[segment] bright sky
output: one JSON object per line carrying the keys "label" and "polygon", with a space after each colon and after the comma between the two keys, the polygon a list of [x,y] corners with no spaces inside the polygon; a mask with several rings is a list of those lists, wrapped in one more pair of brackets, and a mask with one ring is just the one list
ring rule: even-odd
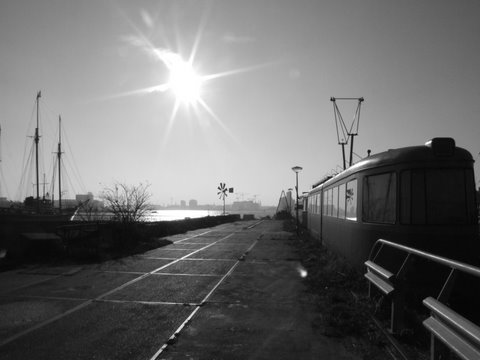
{"label": "bright sky", "polygon": [[[476,0],[330,1],[282,0],[152,1],[104,0],[86,1],[64,0],[0,0],[0,101],[2,196],[14,197],[18,194],[25,144],[34,131],[34,105],[37,91],[42,90],[40,102],[45,168],[47,173],[56,146],[55,131],[57,119],[61,115],[69,146],[64,152],[81,174],[82,184],[76,186],[74,173],[68,196],[89,191],[97,195],[103,187],[118,181],[130,184],[150,182],[153,204],[168,204],[196,198],[200,203],[221,203],[217,196],[217,185],[223,181],[237,193],[227,197],[227,203],[237,199],[257,199],[264,205],[276,205],[282,191],[295,186],[295,175],[291,168],[296,165],[304,167],[299,176],[299,191],[307,191],[309,186],[342,163],[341,150],[337,143],[333,109],[330,97],[364,97],[358,135],[355,139],[355,153],[365,157],[368,148],[374,153],[391,148],[422,144],[434,136],[452,136],[458,145],[470,151],[476,161],[476,176],[479,180],[480,124],[480,3]],[[338,102],[343,117],[349,122],[354,115],[347,103]]]}

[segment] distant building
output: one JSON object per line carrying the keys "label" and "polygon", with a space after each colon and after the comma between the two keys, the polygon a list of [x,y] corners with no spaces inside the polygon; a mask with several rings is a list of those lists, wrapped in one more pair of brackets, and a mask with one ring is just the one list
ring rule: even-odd
{"label": "distant building", "polygon": [[237,201],[233,202],[232,206],[232,210],[235,211],[246,211],[259,210],[260,208],[260,204],[250,200],[246,201]]}
{"label": "distant building", "polygon": [[75,198],[75,200],[82,203],[89,200],[92,201],[94,198],[93,194],[90,192],[86,193],[88,194],[77,194]]}
{"label": "distant building", "polygon": [[190,208],[194,208],[198,207],[198,201],[193,199],[189,201],[189,206]]}
{"label": "distant building", "polygon": [[180,202],[180,206],[181,208],[185,208],[186,206],[186,201],[185,200],[181,200]]}

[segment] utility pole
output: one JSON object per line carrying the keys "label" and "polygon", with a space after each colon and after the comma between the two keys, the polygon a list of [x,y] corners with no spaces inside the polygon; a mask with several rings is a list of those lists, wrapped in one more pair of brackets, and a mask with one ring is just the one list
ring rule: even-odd
{"label": "utility pole", "polygon": [[[356,98],[339,98],[331,97],[330,100],[333,104],[338,144],[342,146],[343,167],[344,171],[346,168],[345,145],[347,145],[350,139],[350,151],[349,166],[353,166],[353,152],[354,136],[358,135],[361,105],[364,100],[364,97]],[[347,128],[336,102],[338,100],[353,100],[358,101],[357,107],[354,116],[351,126]]]}

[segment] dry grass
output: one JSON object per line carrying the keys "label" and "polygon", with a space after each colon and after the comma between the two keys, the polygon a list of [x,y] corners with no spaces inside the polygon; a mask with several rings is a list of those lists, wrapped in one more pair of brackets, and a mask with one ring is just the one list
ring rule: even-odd
{"label": "dry grass", "polygon": [[[319,242],[312,239],[305,234],[294,238],[293,243],[301,257],[303,265],[308,272],[305,282],[316,300],[318,312],[317,317],[313,320],[313,324],[323,336],[339,338],[346,347],[364,359],[390,359],[391,346],[385,336],[372,320],[372,316],[376,310],[374,304],[367,296],[367,285],[363,275],[352,269],[345,261],[321,246]],[[284,230],[289,231],[295,231],[291,221],[285,220]]]}

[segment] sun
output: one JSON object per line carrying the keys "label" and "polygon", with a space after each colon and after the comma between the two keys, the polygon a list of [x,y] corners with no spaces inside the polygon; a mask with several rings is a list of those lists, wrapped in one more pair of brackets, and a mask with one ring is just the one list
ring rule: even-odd
{"label": "sun", "polygon": [[170,76],[167,85],[169,89],[173,92],[176,98],[176,101],[187,105],[196,105],[201,99],[201,93],[202,77],[197,74],[191,64],[178,57],[177,59],[170,64],[169,69]]}
{"label": "sun", "polygon": [[[252,71],[271,64],[262,64],[212,73],[205,74],[199,73],[195,67],[197,53],[207,18],[204,16],[195,35],[189,54],[184,58],[178,50],[185,46],[178,45],[173,47],[168,38],[164,39],[166,47],[155,46],[148,36],[136,26],[126,15],[125,17],[136,33],[120,37],[128,45],[139,49],[155,60],[160,67],[158,71],[166,81],[154,85],[109,96],[108,99],[138,95],[145,95],[155,93],[172,93],[174,98],[170,115],[161,118],[166,120],[166,126],[163,137],[163,144],[166,144],[170,133],[176,121],[177,116],[181,109],[194,110],[188,113],[190,118],[199,120],[200,125],[209,126],[211,120],[223,130],[228,137],[238,143],[238,140],[222,120],[209,105],[204,94],[207,83],[213,80]],[[156,28],[151,16],[147,12],[142,12],[142,17],[150,32]],[[162,75],[166,74],[166,80]],[[179,34],[175,35],[179,39]]]}

